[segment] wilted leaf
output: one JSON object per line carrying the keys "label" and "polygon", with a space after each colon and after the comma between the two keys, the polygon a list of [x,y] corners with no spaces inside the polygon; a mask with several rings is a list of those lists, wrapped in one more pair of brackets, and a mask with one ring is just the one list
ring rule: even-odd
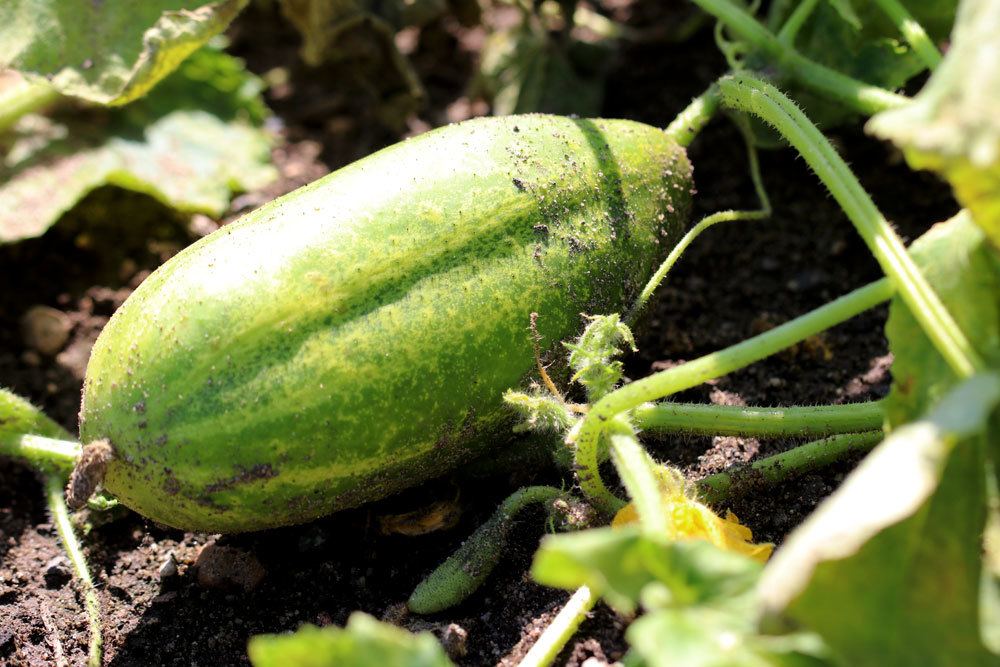
{"label": "wilted leaf", "polygon": [[298,667],[451,667],[452,664],[433,635],[425,632],[415,635],[395,626],[380,622],[363,613],[356,612],[351,615],[345,628],[304,626],[294,633],[285,635],[263,635],[251,637],[248,648],[250,661],[256,667],[285,667],[291,665]]}
{"label": "wilted leaf", "polygon": [[912,167],[940,171],[951,184],[959,201],[970,210],[976,222],[985,229],[994,246],[1000,247],[1000,54],[1000,4],[994,0],[965,0],[961,5],[950,47],[942,63],[912,103],[898,109],[877,114],[867,125],[870,132],[891,140],[902,148]]}
{"label": "wilted leaf", "polygon": [[148,194],[178,210],[219,215],[225,210],[233,191],[258,188],[276,176],[270,161],[270,137],[247,121],[261,118],[264,108],[259,98],[259,83],[229,56],[211,49],[192,57],[148,97],[121,109],[84,112],[73,110],[51,118],[27,115],[14,129],[5,159],[0,168],[0,244],[40,235],[90,191],[102,185],[113,185]]}
{"label": "wilted leaf", "polygon": [[982,438],[989,415],[1000,401],[1000,375],[988,374],[973,377],[950,392],[927,418],[899,428],[882,443],[784,544],[766,569],[759,587],[762,603],[772,617],[783,617],[818,633],[836,654],[852,665],[993,665],[980,637],[979,610],[982,532],[985,518],[984,456]]}
{"label": "wilted leaf", "polygon": [[577,533],[547,536],[542,542],[532,566],[532,575],[540,584],[572,590],[586,584],[595,595],[603,596],[613,607],[627,613],[635,610],[646,587],[652,583],[666,589],[666,595],[675,605],[688,605],[734,598],[752,589],[761,569],[760,565],[745,557],[724,551],[702,540],[671,542],[655,540],[643,536],[637,527],[590,529]]}
{"label": "wilted leaf", "polygon": [[281,0],[283,15],[298,29],[303,39],[301,54],[307,65],[316,66],[329,63],[346,66],[353,80],[364,81],[369,93],[374,93],[378,116],[390,127],[402,127],[408,115],[418,109],[425,97],[423,86],[411,63],[399,50],[395,41],[396,25],[375,10],[385,10],[399,21],[416,20],[419,14],[427,10],[427,0],[410,1],[398,0],[382,3],[373,3],[366,0]]}
{"label": "wilted leaf", "polygon": [[0,65],[45,78],[61,93],[106,105],[121,105],[143,96],[159,81],[169,74],[188,56],[225,28],[249,0],[222,0],[215,2],[200,0],[144,0],[140,2],[101,2],[54,0],[4,0],[0,5]]}
{"label": "wilted leaf", "polygon": [[[1000,266],[982,231],[973,224],[968,214],[963,212],[946,222],[935,226],[910,246],[910,253],[938,295],[977,351],[995,366],[1000,360]],[[891,427],[899,426],[924,414],[958,383],[957,377],[920,327],[904,302],[897,296],[892,301],[886,332],[893,355],[893,387],[886,404],[887,419]]]}

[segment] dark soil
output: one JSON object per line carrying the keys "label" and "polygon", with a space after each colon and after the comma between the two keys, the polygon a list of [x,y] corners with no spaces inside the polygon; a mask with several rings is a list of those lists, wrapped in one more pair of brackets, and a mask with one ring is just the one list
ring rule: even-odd
{"label": "dark soil", "polygon": [[[228,538],[161,529],[132,514],[93,527],[83,540],[102,600],[106,665],[245,664],[248,636],[292,630],[303,623],[342,625],[354,609],[399,620],[398,608],[415,584],[461,542],[517,484],[559,481],[553,472],[518,472],[475,481],[442,480],[388,501],[302,526]],[[626,370],[634,378],[734,343],[809,310],[881,275],[846,218],[801,161],[787,150],[763,154],[763,173],[776,208],[772,221],[721,225],[700,238],[677,266]],[[107,318],[149,271],[216,222],[200,219],[192,224],[143,197],[105,188],[95,193],[43,238],[0,249],[0,354],[0,384],[28,397],[75,433],[81,382],[90,347]],[[276,17],[248,12],[232,29],[233,47],[258,72],[289,66],[291,78],[271,91],[268,101],[284,122],[283,142],[273,153],[284,177],[265,191],[238,197],[226,220],[407,134],[487,109],[463,96],[482,35],[448,23],[425,30],[414,57],[428,87],[428,109],[395,131],[378,124],[364,108],[364,97],[345,92],[334,70],[308,71],[295,60],[296,35]],[[81,600],[46,513],[41,487],[29,469],[0,461],[0,664],[84,664],[88,634]],[[886,395],[889,381],[883,306],[790,351],[682,395],[685,400],[766,406],[854,402]],[[403,626],[442,633],[453,623],[468,632],[464,665],[515,664],[568,594],[533,584],[526,572],[541,530],[539,517],[527,516],[519,526],[509,557],[481,592],[460,607],[433,617],[402,619]],[[625,47],[609,80],[604,114],[664,125],[725,68],[707,29],[684,45],[649,43]],[[896,153],[852,128],[831,135],[878,204],[909,240],[956,209],[946,188],[929,176],[909,172]],[[741,141],[733,128],[722,119],[712,124],[691,150],[698,186],[696,215],[754,204]],[[732,501],[731,508],[762,540],[779,542],[840,482],[852,465],[847,463]],[[721,438],[668,438],[654,444],[658,455],[682,466],[695,477],[789,447],[793,443]],[[599,606],[559,661],[568,665],[612,663],[624,654],[623,620]],[[380,534],[378,517],[457,497],[462,516],[455,527],[418,537]],[[60,352],[48,357],[30,348],[19,331],[24,312],[41,303],[66,314],[72,330]],[[663,25],[684,18],[687,3],[657,3],[607,2],[635,26]]]}

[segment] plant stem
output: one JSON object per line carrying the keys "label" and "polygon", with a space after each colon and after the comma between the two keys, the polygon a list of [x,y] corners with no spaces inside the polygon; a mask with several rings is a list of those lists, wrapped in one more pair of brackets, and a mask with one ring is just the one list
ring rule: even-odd
{"label": "plant stem", "polygon": [[820,94],[843,103],[866,115],[901,106],[909,102],[908,98],[888,90],[853,79],[807,58],[790,46],[781,41],[744,9],[728,0],[693,0],[704,10],[723,22],[730,31],[766,54],[777,67],[800,84]]}
{"label": "plant stem", "polygon": [[749,124],[743,116],[738,116],[735,121],[742,134],[747,152],[749,167],[753,184],[761,208],[757,210],[727,210],[708,215],[686,233],[673,249],[645,286],[625,319],[627,324],[633,325],[653,294],[685,250],[699,235],[710,227],[721,222],[740,221],[750,221],[767,219],[772,214],[772,207],[761,176],[757,151]]}
{"label": "plant stem", "polygon": [[47,502],[54,524],[83,590],[84,599],[90,627],[90,639],[88,659],[88,667],[100,667],[102,660],[102,643],[100,605],[98,596],[87,566],[86,560],[72,525],[69,514],[63,495],[63,481],[57,474],[46,475],[46,488]]}
{"label": "plant stem", "polygon": [[792,101],[772,85],[744,73],[724,77],[718,81],[723,94],[723,104],[728,108],[752,113],[774,127],[802,156],[835,198],[854,225],[914,316],[937,349],[960,378],[967,378],[986,366],[908,254],[905,247],[846,164],[822,134]]}
{"label": "plant stem", "polygon": [[5,131],[16,123],[23,116],[49,105],[60,97],[59,93],[49,84],[43,81],[29,81],[25,80],[15,85],[0,98],[0,132]]}
{"label": "plant stem", "polygon": [[656,465],[646,451],[640,444],[629,427],[623,426],[610,433],[610,451],[612,460],[626,489],[634,504],[638,514],[641,528],[648,535],[661,536],[667,534],[669,525],[662,500],[659,482],[655,473]]}
{"label": "plant stem", "polygon": [[631,417],[636,427],[643,430],[677,432],[700,435],[735,435],[763,437],[798,436],[821,436],[878,429],[882,427],[884,415],[884,400],[840,405],[776,408],[767,408],[662,402],[642,405],[632,410]]}
{"label": "plant stem", "polygon": [[41,471],[55,473],[63,476],[63,480],[70,474],[81,451],[81,447],[78,442],[33,435],[20,435],[0,438],[0,455],[6,456],[24,461]]}
{"label": "plant stem", "polygon": [[784,44],[793,47],[795,38],[803,25],[815,9],[819,0],[802,0],[782,26],[777,35],[777,39]]}
{"label": "plant stem", "polygon": [[680,146],[687,147],[714,116],[718,109],[720,101],[720,95],[715,83],[698,96],[682,111],[678,114],[665,130],[666,134],[675,140]]}
{"label": "plant stem", "polygon": [[628,384],[609,394],[594,404],[571,437],[576,446],[575,464],[580,468],[580,487],[599,510],[612,514],[624,504],[608,490],[598,474],[599,441],[610,421],[617,415],[647,402],[665,397],[742,368],[836,325],[890,298],[893,292],[892,285],[888,280],[882,279],[843,296],[817,309],[740,343]]}
{"label": "plant stem", "polygon": [[[755,488],[755,483],[777,483],[842,460],[852,453],[862,453],[870,450],[883,439],[884,435],[880,430],[860,433],[842,434],[806,443],[788,451],[754,461],[748,466],[737,466],[735,470],[725,471],[707,476],[697,481],[700,497],[706,502],[713,504],[723,502],[738,492]],[[750,484],[740,485],[741,480]]]}
{"label": "plant stem", "polygon": [[895,25],[927,68],[933,70],[942,62],[942,55],[928,35],[923,27],[906,9],[898,0],[875,0],[875,2],[883,12]]}
{"label": "plant stem", "polygon": [[587,613],[592,609],[596,602],[596,598],[587,586],[582,586],[572,595],[566,604],[539,637],[531,648],[521,661],[517,667],[546,667],[555,659],[586,617]]}

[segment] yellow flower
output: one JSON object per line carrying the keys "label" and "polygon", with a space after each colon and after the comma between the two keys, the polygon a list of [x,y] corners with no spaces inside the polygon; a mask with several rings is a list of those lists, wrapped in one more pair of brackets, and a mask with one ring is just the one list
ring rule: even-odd
{"label": "yellow flower", "polygon": [[[762,563],[767,561],[775,546],[769,543],[754,544],[751,530],[740,523],[738,518],[729,510],[723,519],[695,498],[691,498],[684,492],[683,485],[677,483],[676,479],[661,475],[663,501],[668,520],[668,537],[673,540],[704,539],[725,550],[742,554]],[[629,504],[617,513],[612,522],[614,527],[638,522],[638,514],[633,504]]]}

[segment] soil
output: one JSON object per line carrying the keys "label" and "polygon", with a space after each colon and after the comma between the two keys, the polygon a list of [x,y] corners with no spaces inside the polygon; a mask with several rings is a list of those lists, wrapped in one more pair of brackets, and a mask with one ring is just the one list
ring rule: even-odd
{"label": "soil", "polygon": [[[238,536],[194,534],[159,528],[132,514],[107,518],[91,515],[84,546],[101,594],[106,665],[246,664],[246,641],[252,635],[293,630],[301,624],[343,624],[354,609],[396,620],[407,628],[456,635],[455,623],[467,634],[461,665],[515,664],[568,595],[532,583],[526,571],[542,529],[539,515],[523,517],[508,557],[480,592],[459,607],[434,616],[402,618],[397,610],[415,584],[459,544],[518,484],[560,482],[555,471],[518,471],[467,483],[460,478],[440,480],[381,503],[296,527]],[[742,340],[879,277],[880,271],[845,217],[801,161],[786,149],[762,154],[762,171],[776,210],[771,221],[722,225],[700,237],[674,270],[626,368],[636,378]],[[106,320],[150,270],[219,221],[185,219],[141,196],[106,188],[92,194],[44,237],[0,249],[0,283],[18,288],[0,290],[0,384],[32,400],[74,433],[82,378],[90,347]],[[365,110],[364,97],[345,92],[335,69],[308,70],[296,59],[297,37],[282,20],[256,7],[231,28],[232,47],[259,74],[285,66],[288,78],[272,88],[267,101],[283,121],[282,140],[273,153],[283,178],[265,190],[237,197],[225,221],[400,137],[489,109],[464,93],[483,34],[448,22],[423,30],[412,55],[427,86],[428,106],[400,127],[388,128]],[[26,467],[5,460],[0,463],[0,664],[85,664],[88,635],[82,601],[47,515],[39,482]],[[882,331],[887,308],[872,310],[790,351],[683,394],[683,400],[764,406],[836,403],[880,398],[888,392],[890,359]],[[684,44],[648,43],[624,46],[608,79],[604,115],[664,125],[726,67],[707,28]],[[946,187],[928,175],[909,172],[895,151],[867,137],[855,126],[831,135],[877,203],[908,240],[957,209]],[[755,205],[740,137],[724,119],[712,123],[690,150],[699,190],[695,214]],[[847,462],[791,482],[733,499],[729,506],[763,541],[779,542],[838,484],[853,465]],[[656,454],[696,477],[787,448],[795,443],[726,437],[687,437],[653,441]],[[557,663],[602,665],[623,657],[625,620],[599,606]],[[454,527],[415,537],[380,534],[378,518],[457,498],[461,516]],[[27,309],[40,303],[64,312],[70,333],[55,355],[32,350],[20,330]],[[680,22],[690,10],[685,3],[607,1],[618,17],[639,28]]]}

